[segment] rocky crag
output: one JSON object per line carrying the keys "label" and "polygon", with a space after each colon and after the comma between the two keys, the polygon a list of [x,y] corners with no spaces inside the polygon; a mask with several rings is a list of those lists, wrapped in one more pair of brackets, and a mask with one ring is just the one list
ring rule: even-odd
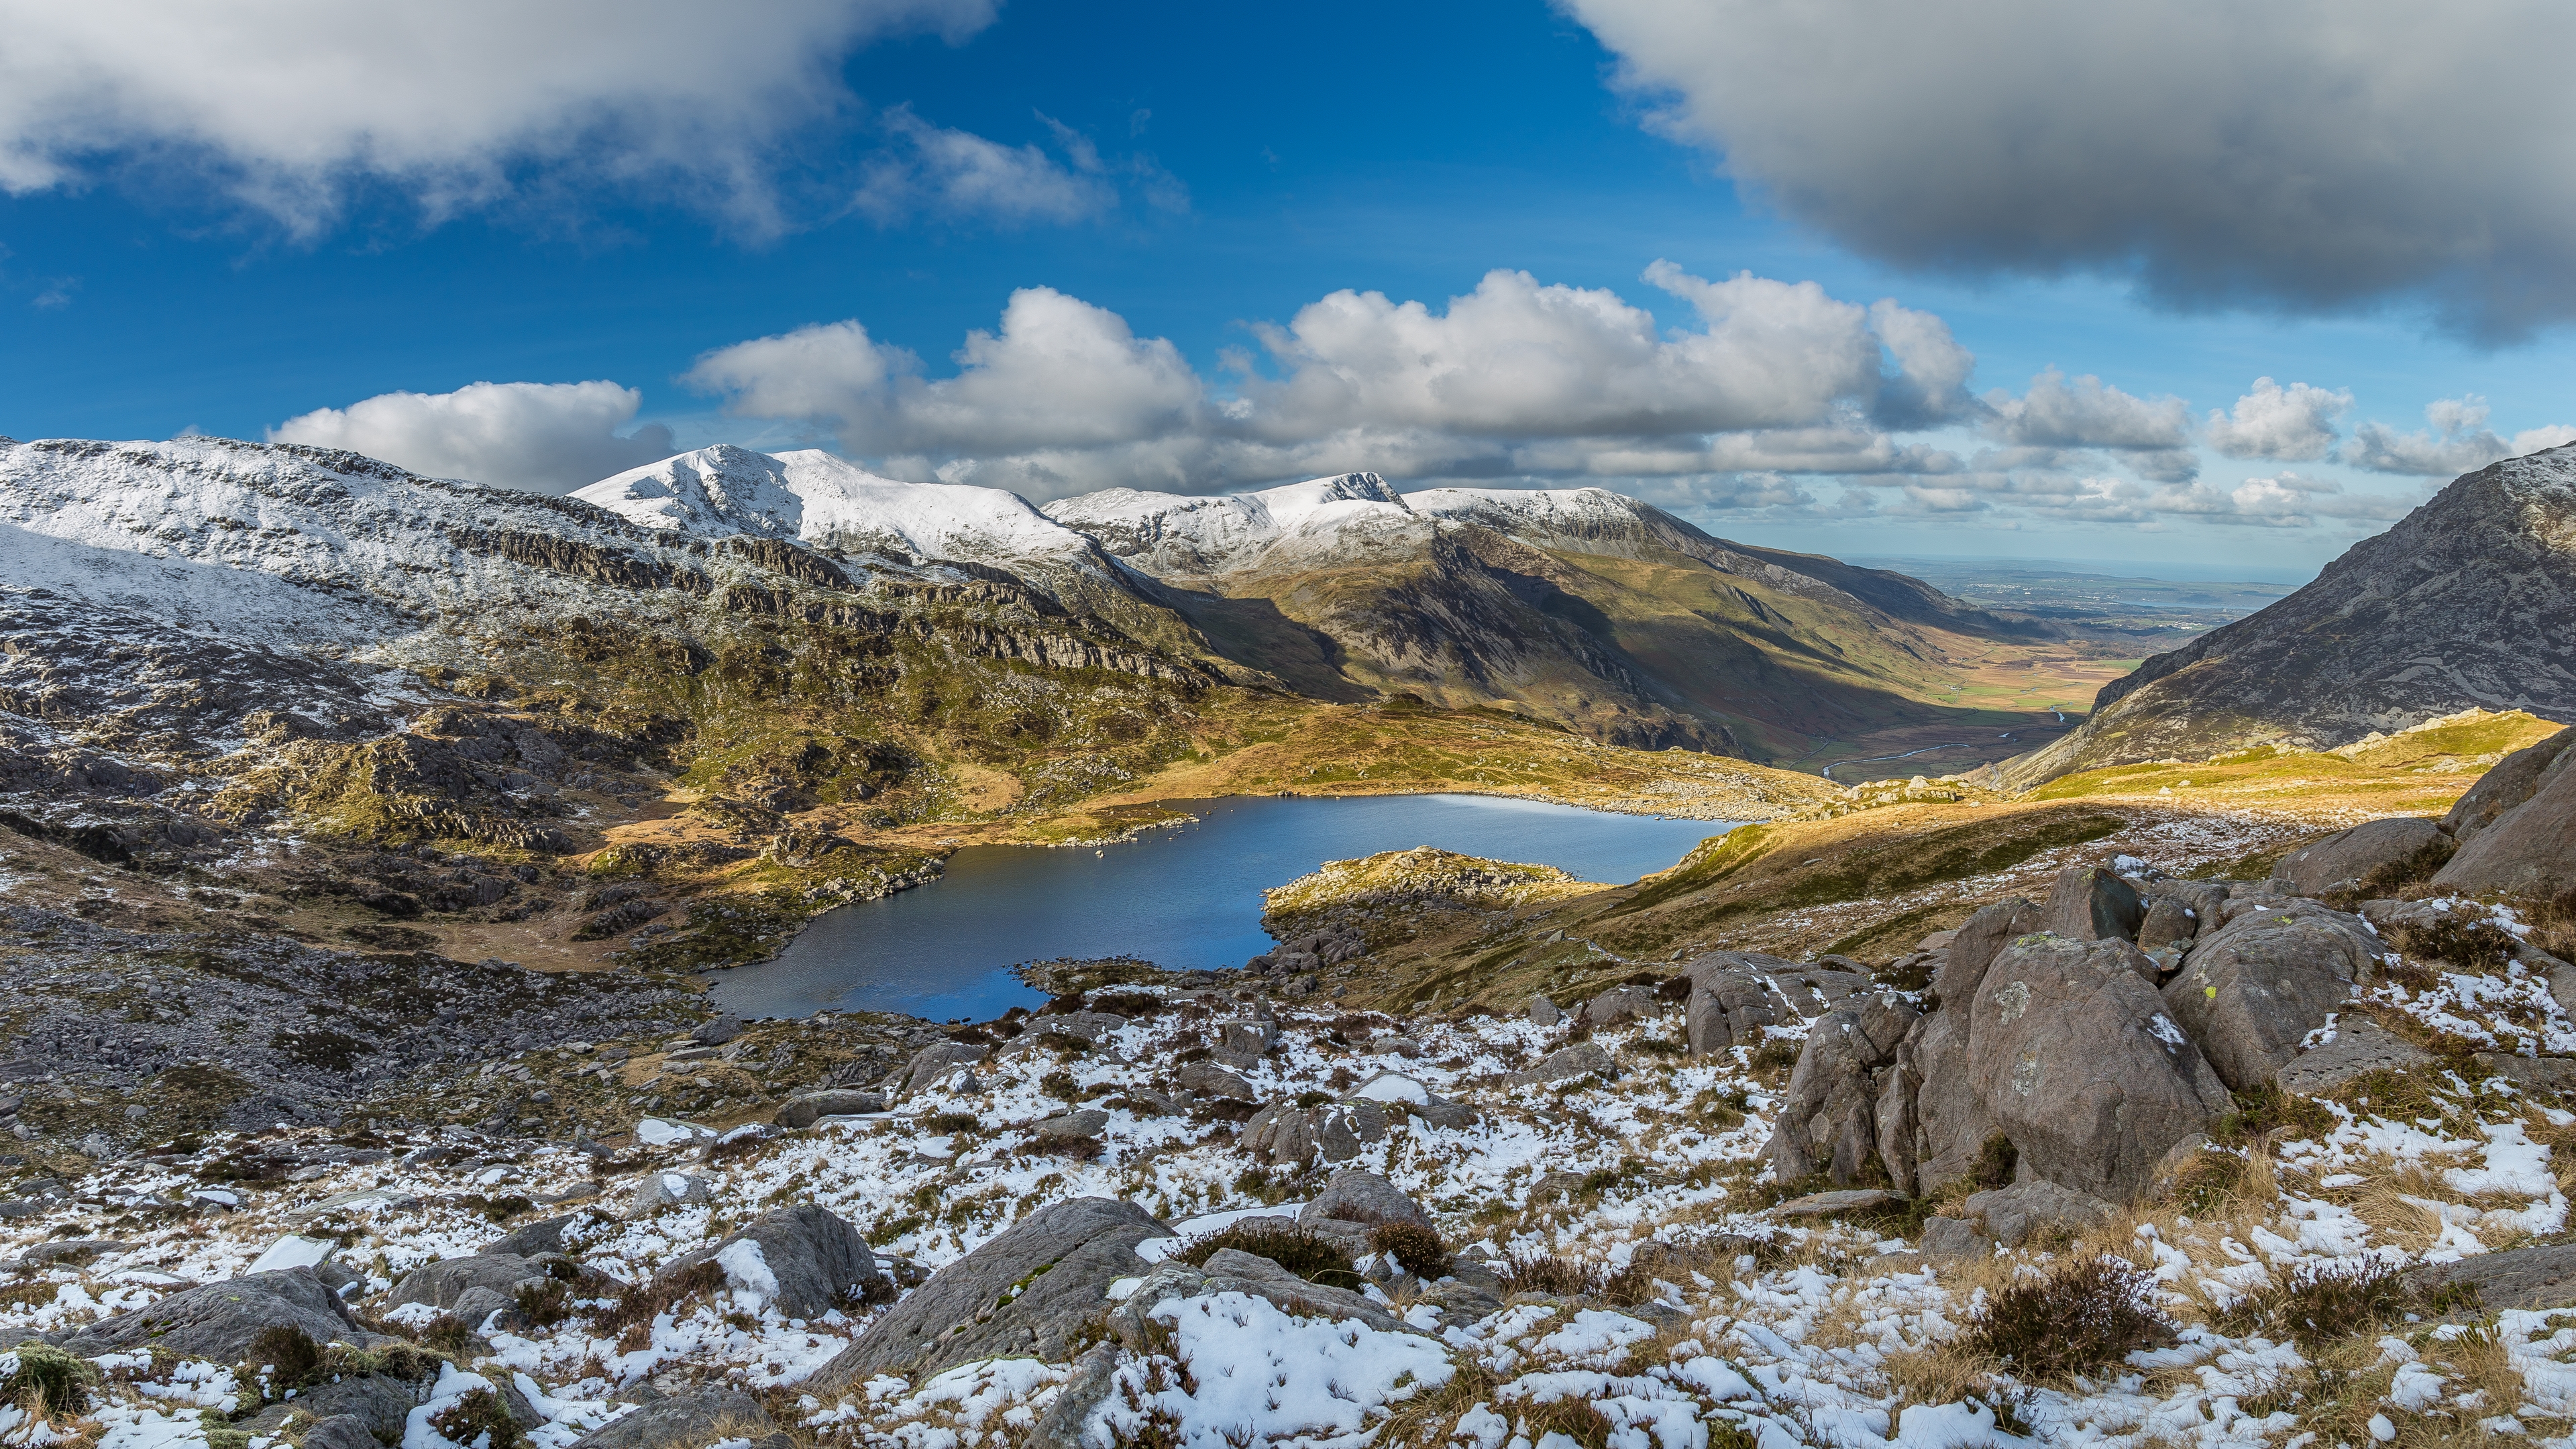
{"label": "rocky crag", "polygon": [[2072,771],[2161,759],[2205,759],[2256,743],[2326,749],[2466,709],[2523,710],[2554,720],[2576,713],[2576,646],[2565,624],[2576,615],[2576,444],[2497,463],[2459,478],[2389,531],[2358,543],[2304,588],[2236,623],[2210,631],[2102,688],[2082,728],[2002,768],[2003,783],[2022,789]]}
{"label": "rocky crag", "polygon": [[[2170,1437],[2266,1446],[2300,1434],[2432,1443],[2464,1425],[2567,1423],[2570,1341],[2547,1315],[2573,1295],[2557,1151],[2572,1144],[2576,976],[2515,912],[2452,899],[2354,898],[2353,882],[2421,867],[2411,837],[2383,829],[2317,843],[2266,880],[2197,880],[2134,856],[2060,859],[2044,899],[2002,899],[1896,958],[1793,961],[1721,950],[1514,1012],[1395,1017],[1281,998],[1268,975],[1176,978],[1133,963],[1065,963],[1047,1010],[907,1041],[852,1042],[846,1023],[711,1023],[665,1059],[772,1089],[764,1121],[719,1131],[667,1114],[610,1143],[520,1133],[513,1118],[426,1129],[375,1119],[192,1134],[12,1178],[0,1206],[0,1323],[17,1336],[0,1432],[109,1443],[510,1445],[1315,1443],[1462,1446],[1568,1440],[1911,1445]],[[2461,815],[2505,843],[2547,830],[2549,758],[2529,757]],[[1467,894],[1512,886],[1443,862]],[[823,1072],[800,1033],[839,1040]]]}

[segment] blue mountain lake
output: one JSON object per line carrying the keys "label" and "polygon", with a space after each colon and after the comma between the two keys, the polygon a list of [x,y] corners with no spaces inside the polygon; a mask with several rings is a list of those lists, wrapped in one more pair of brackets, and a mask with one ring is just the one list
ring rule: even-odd
{"label": "blue mountain lake", "polygon": [[1728,822],[1650,818],[1485,796],[1417,795],[1344,798],[1245,797],[1170,803],[1198,818],[1104,847],[975,846],[957,850],[937,883],[832,910],[814,922],[774,961],[717,974],[712,997],[725,1008],[752,1017],[801,1017],[826,1009],[899,1011],[934,1020],[983,1019],[1045,999],[1012,976],[1010,967],[1036,959],[1135,956],[1174,970],[1235,968],[1274,944],[1260,927],[1261,891],[1312,871],[1324,862],[1425,845],[1486,858],[1554,865],[1586,880],[1620,884],[1671,866],[1701,840],[1732,828]]}

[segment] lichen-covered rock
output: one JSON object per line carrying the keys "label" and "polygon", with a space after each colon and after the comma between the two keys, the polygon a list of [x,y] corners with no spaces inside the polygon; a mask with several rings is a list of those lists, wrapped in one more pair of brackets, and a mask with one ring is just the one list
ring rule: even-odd
{"label": "lichen-covered rock", "polygon": [[1100,1312],[1109,1284],[1145,1271],[1135,1246],[1172,1231],[1137,1205],[1115,1199],[1081,1198],[1049,1205],[931,1276],[806,1382],[811,1390],[824,1393],[881,1374],[929,1375],[980,1358],[1025,1354],[1056,1363],[1066,1362],[1070,1337]]}
{"label": "lichen-covered rock", "polygon": [[1932,989],[1939,1001],[1964,1001],[1972,997],[1992,960],[2011,940],[2041,930],[2042,910],[2024,897],[2012,897],[1979,908],[1958,928],[1946,948],[1943,963],[1936,969]]}
{"label": "lichen-covered rock", "polygon": [[1617,1072],[1615,1060],[1606,1049],[1592,1041],[1574,1043],[1551,1053],[1530,1069],[1514,1074],[1514,1080],[1528,1084],[1540,1084],[1570,1080],[1588,1075],[1616,1076]]}
{"label": "lichen-covered rock", "polygon": [[467,1291],[486,1287],[506,1297],[522,1284],[545,1281],[550,1275],[550,1266],[560,1264],[565,1277],[573,1276],[569,1261],[558,1253],[536,1258],[490,1252],[428,1263],[404,1276],[390,1291],[386,1305],[424,1304],[443,1310],[453,1310]]}
{"label": "lichen-covered rock", "polygon": [[1185,1063],[1174,1077],[1179,1086],[1204,1096],[1213,1096],[1248,1102],[1257,1100],[1257,1092],[1241,1075],[1207,1061]]}
{"label": "lichen-covered rock", "polygon": [[1645,986],[1619,986],[1602,992],[1585,1003],[1579,1013],[1580,1019],[1595,1026],[1607,1025],[1630,1019],[1653,1017],[1660,1012],[1662,1005],[1653,989]]}
{"label": "lichen-covered rock", "polygon": [[1985,973],[1970,1007],[1969,1078],[1988,1111],[2037,1175],[2106,1199],[2125,1200],[2142,1187],[2167,1149],[2232,1105],[2225,1086],[2137,968],[2138,948],[2118,939],[2077,942],[2046,934],[2021,937],[1998,955]]}
{"label": "lichen-covered rock", "polygon": [[2381,946],[2364,921],[2293,897],[2234,915],[2220,930],[2199,940],[2162,993],[2166,1006],[2229,1087],[2243,1092],[2270,1081],[2297,1054],[2301,1041],[2369,979]]}
{"label": "lichen-covered rock", "polygon": [[1963,1006],[1948,1006],[1918,1018],[1898,1047],[1894,1063],[1878,1074],[1881,1161],[1900,1190],[1926,1193],[1965,1176],[1999,1126],[1968,1076],[1969,1012]]}

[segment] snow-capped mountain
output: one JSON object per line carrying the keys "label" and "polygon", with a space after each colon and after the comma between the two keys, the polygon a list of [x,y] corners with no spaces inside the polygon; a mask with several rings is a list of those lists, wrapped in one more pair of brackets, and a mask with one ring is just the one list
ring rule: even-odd
{"label": "snow-capped mountain", "polygon": [[1293,572],[1322,565],[1365,562],[1421,548],[1433,534],[1433,526],[1373,473],[1352,473],[1236,495],[1191,496],[1117,488],[1057,501],[1043,509],[1048,518],[1095,539],[1106,552],[1145,572],[1165,579],[1203,578],[1248,571]]}
{"label": "snow-capped mountain", "polygon": [[973,486],[910,483],[884,478],[819,449],[764,454],[722,443],[612,476],[571,495],[641,526],[704,538],[746,535],[782,538],[851,553],[901,554],[917,558],[982,561],[1080,556],[1089,551],[1082,537],[1052,521],[1014,492]]}

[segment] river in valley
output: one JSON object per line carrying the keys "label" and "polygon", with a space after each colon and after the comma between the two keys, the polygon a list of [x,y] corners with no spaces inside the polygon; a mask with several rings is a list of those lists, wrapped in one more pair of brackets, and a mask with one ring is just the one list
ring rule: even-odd
{"label": "river in valley", "polygon": [[1173,969],[1235,968],[1273,944],[1260,925],[1262,891],[1315,870],[1322,862],[1426,845],[1493,859],[1554,865],[1582,879],[1621,884],[1674,864],[1702,839],[1730,829],[1728,822],[1640,817],[1482,795],[1417,795],[1338,798],[1245,797],[1171,803],[1198,818],[1101,848],[978,846],[957,850],[937,883],[835,909],[816,920],[774,961],[717,974],[712,992],[716,1003],[749,1017],[801,1017],[826,1009],[900,1011],[934,1020],[983,1019],[1045,999],[1012,976],[1010,967],[1035,959],[1134,956]]}

